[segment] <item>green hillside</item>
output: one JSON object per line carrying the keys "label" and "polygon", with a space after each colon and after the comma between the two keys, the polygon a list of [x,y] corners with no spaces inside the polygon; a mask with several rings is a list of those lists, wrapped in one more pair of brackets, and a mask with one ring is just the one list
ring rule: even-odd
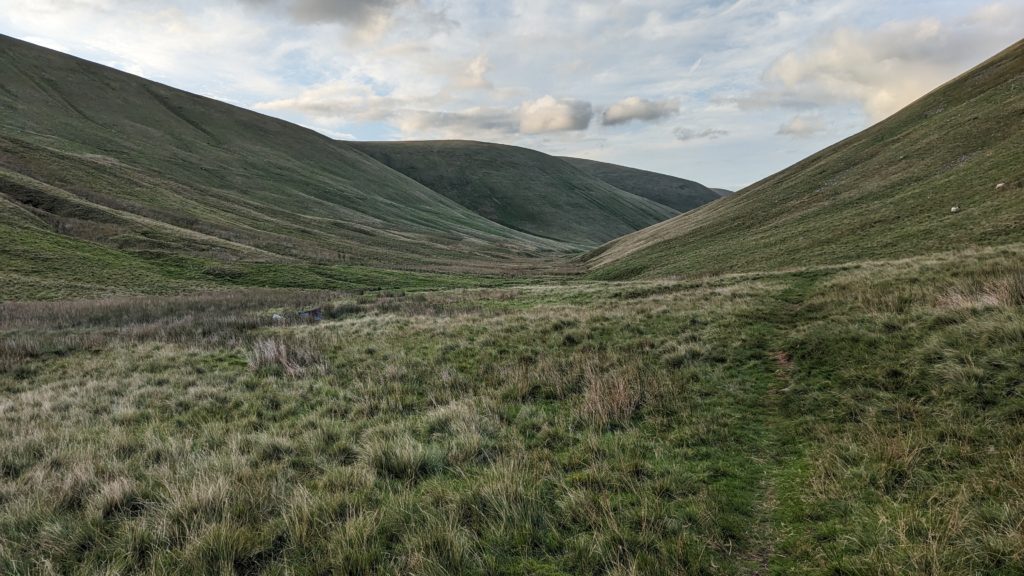
{"label": "green hillside", "polygon": [[424,141],[420,142],[370,142],[354,144],[362,151],[488,219],[531,234],[584,246],[592,246],[645,227],[675,215],[676,210],[639,197],[614,187],[554,157],[532,150],[506,145],[465,141]]}
{"label": "green hillside", "polygon": [[585,172],[618,188],[682,212],[688,211],[717,199],[722,195],[717,192],[696,182],[659,173],[602,162],[578,158],[562,157],[561,159]]}
{"label": "green hillside", "polygon": [[760,270],[868,259],[892,258],[1024,241],[1024,42],[1019,42],[993,58],[929,94],[888,119],[727,198],[603,246],[585,257],[598,278],[650,277]]}
{"label": "green hillside", "polygon": [[0,298],[17,296],[9,286],[74,281],[120,291],[169,291],[183,286],[229,283],[331,287],[343,285],[352,265],[442,271],[495,271],[538,266],[538,260],[566,252],[570,246],[519,232],[487,220],[350,147],[299,126],[179,90],[11,38],[0,36],[0,235],[4,238],[0,260],[7,289]]}

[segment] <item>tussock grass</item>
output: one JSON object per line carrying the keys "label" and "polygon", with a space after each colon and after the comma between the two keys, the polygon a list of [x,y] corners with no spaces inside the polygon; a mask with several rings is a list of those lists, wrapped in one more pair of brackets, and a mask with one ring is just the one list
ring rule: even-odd
{"label": "tussock grass", "polygon": [[644,393],[640,375],[635,368],[606,371],[588,365],[584,370],[586,384],[579,410],[581,419],[591,425],[601,429],[616,425],[625,425],[631,420],[643,401]]}
{"label": "tussock grass", "polygon": [[[0,371],[12,371],[31,359],[61,356],[84,350],[99,350],[117,343],[127,345],[145,342],[165,342],[194,346],[234,344],[244,335],[262,327],[275,325],[272,311],[278,309],[296,311],[310,307],[312,303],[331,301],[344,295],[329,292],[264,290],[244,290],[233,292],[211,292],[172,297],[123,297],[100,300],[73,300],[57,302],[0,302]],[[326,309],[329,316],[339,316],[349,313],[351,305],[338,302]]]}
{"label": "tussock grass", "polygon": [[249,368],[257,372],[279,371],[289,376],[294,377],[307,373],[316,374],[321,374],[327,371],[328,365],[324,358],[323,352],[307,341],[292,339],[287,341],[277,338],[258,338],[252,343],[247,355],[248,364]]}
{"label": "tussock grass", "polygon": [[[1017,298],[1022,251],[1009,247],[956,255],[680,281],[528,286],[405,294],[254,293],[205,295],[199,298],[68,303],[49,313],[45,304],[5,305],[0,313],[9,367],[0,373],[0,572],[18,574],[46,569],[56,573],[474,573],[485,574],[916,573],[961,574],[1012,572],[1020,563],[1024,504],[1020,378],[1024,370],[1024,309]],[[328,319],[316,324],[272,321],[271,313],[322,304]]]}
{"label": "tussock grass", "polygon": [[360,458],[371,469],[386,476],[407,480],[415,480],[440,471],[444,464],[445,455],[438,447],[422,444],[407,433],[387,431],[370,436],[361,442]]}

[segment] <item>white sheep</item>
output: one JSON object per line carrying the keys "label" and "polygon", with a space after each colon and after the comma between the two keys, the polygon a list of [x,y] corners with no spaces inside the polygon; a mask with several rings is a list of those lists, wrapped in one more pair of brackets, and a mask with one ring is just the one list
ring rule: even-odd
{"label": "white sheep", "polygon": [[1005,189],[1006,188],[1006,184],[1005,182],[1001,182],[997,184],[996,183],[995,190],[997,191],[1001,191]]}
{"label": "white sheep", "polygon": [[960,207],[958,206],[953,206],[950,211],[952,213],[957,213],[960,211]]}

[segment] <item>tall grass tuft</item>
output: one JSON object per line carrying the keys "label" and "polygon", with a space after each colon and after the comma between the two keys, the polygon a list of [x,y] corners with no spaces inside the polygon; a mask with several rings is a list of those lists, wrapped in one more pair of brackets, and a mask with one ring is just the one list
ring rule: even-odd
{"label": "tall grass tuft", "polygon": [[587,365],[583,371],[586,385],[579,413],[583,421],[599,429],[625,425],[632,419],[643,398],[638,370],[633,366],[605,371],[593,365]]}
{"label": "tall grass tuft", "polygon": [[374,471],[388,477],[405,480],[414,480],[423,478],[437,472],[443,468],[445,459],[442,450],[435,446],[423,444],[407,433],[399,431],[386,431],[371,435],[363,441],[360,457],[363,462]]}
{"label": "tall grass tuft", "polygon": [[291,377],[297,377],[308,374],[325,374],[328,370],[328,363],[322,351],[308,342],[297,340],[286,341],[281,338],[259,338],[253,342],[247,354],[248,364],[250,369],[257,372],[273,372],[282,373]]}

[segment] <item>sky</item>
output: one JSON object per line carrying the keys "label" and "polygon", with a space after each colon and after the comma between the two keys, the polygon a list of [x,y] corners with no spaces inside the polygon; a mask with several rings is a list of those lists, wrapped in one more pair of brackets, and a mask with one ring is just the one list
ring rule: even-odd
{"label": "sky", "polygon": [[0,32],[187,90],[292,121],[338,139],[385,140],[460,138],[520,145],[553,154],[583,157],[666,173],[729,189],[744,187],[878,121],[1021,38],[1024,27],[1024,0],[607,0],[491,0],[472,2],[451,0],[0,0]]}

